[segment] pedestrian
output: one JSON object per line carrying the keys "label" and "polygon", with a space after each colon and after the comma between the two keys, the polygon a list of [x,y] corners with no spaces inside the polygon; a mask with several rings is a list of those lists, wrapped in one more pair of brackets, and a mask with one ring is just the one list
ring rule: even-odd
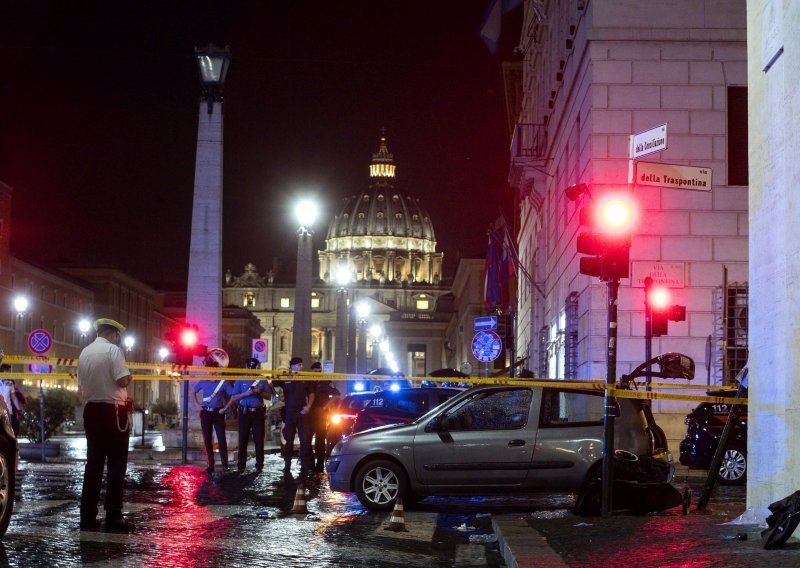
{"label": "pedestrian", "polygon": [[[314,471],[319,473],[324,472],[325,461],[328,455],[327,440],[327,428],[330,409],[336,406],[341,395],[340,391],[328,380],[316,381],[313,402],[310,414],[310,420],[314,442],[313,448],[314,452]],[[311,365],[311,372],[321,372],[321,364],[316,362]]]}
{"label": "pedestrian", "polygon": [[[13,379],[3,379],[0,387],[0,391],[5,401],[8,410],[12,425],[12,429],[16,437],[19,437],[20,426],[24,405],[26,400],[23,394]],[[0,373],[7,373],[11,371],[11,365],[7,364],[0,364]]]}
{"label": "pedestrian", "polygon": [[97,516],[104,469],[107,460],[107,478],[105,504],[105,528],[110,531],[127,532],[134,530],[134,525],[125,519],[122,514],[124,481],[127,465],[129,439],[133,402],[128,396],[127,388],[132,378],[119,344],[125,327],[111,319],[104,318],[94,321],[97,338],[80,353],[77,370],[79,389],[85,404],[83,417],[87,446],[87,459],[85,467],[80,508],[80,530],[97,530],[100,525]]}
{"label": "pedestrian", "polygon": [[[243,474],[246,470],[247,450],[251,432],[255,447],[256,473],[263,471],[264,461],[265,413],[264,400],[271,397],[272,391],[266,380],[255,379],[257,380],[239,380],[234,383],[230,399],[225,407],[218,411],[223,415],[230,406],[237,403],[238,415],[238,471]],[[245,366],[249,369],[258,369],[260,365],[260,360],[253,358],[247,358]]]}
{"label": "pedestrian", "polygon": [[[284,466],[284,474],[290,475],[292,457],[294,450],[294,440],[296,433],[299,437],[300,447],[300,477],[306,477],[314,468],[311,444],[312,435],[310,421],[310,411],[314,401],[314,383],[310,381],[289,380],[276,381],[284,390],[284,434],[285,442],[283,450]],[[298,373],[302,371],[304,361],[299,357],[293,357],[290,361],[290,368],[292,373]]]}
{"label": "pedestrian", "polygon": [[[223,471],[229,471],[228,454],[224,415],[220,414],[219,410],[226,406],[227,399],[232,395],[233,390],[231,385],[224,378],[220,380],[201,380],[194,386],[194,395],[196,403],[200,406],[200,421],[207,463],[206,471],[212,473],[215,465],[212,432],[212,428],[215,432],[220,455],[220,459]],[[205,367],[219,367],[219,363],[209,356],[205,361]],[[198,397],[198,393],[202,393],[202,397]]]}

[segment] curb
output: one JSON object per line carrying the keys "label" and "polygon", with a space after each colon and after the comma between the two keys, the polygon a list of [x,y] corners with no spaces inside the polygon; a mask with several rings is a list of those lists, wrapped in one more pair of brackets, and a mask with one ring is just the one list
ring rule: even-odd
{"label": "curb", "polygon": [[508,568],[525,568],[529,567],[546,568],[566,568],[567,564],[561,558],[547,543],[545,538],[537,531],[529,526],[522,517],[514,516],[500,516],[492,515],[492,526],[497,537],[501,556]]}

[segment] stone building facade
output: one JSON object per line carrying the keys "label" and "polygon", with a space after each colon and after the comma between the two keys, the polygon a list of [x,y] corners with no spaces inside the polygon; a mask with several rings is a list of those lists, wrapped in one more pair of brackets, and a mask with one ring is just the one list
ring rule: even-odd
{"label": "stone building facade", "polygon": [[[653,339],[653,354],[676,350],[695,358],[699,382],[729,382],[733,371],[729,362],[737,344],[746,359],[748,255],[747,98],[747,56],[744,0],[675,0],[660,2],[629,0],[527,0],[524,5],[524,21],[519,48],[523,60],[506,65],[510,101],[516,101],[509,181],[519,194],[519,256],[532,278],[520,280],[518,350],[542,376],[596,378],[605,377],[607,304],[606,286],[596,278],[580,274],[575,237],[586,229],[579,226],[579,210],[589,203],[569,201],[564,189],[576,183],[587,184],[595,200],[618,190],[631,191],[641,210],[630,254],[632,278],[622,280],[619,296],[618,375],[644,360],[644,293],[641,275],[658,274],[670,285],[673,303],[686,306],[686,322],[670,322],[669,335]],[[702,190],[675,189],[629,180],[630,135],[664,124],[668,127],[668,147],[641,160],[712,169],[713,185]],[[657,410],[675,413],[674,422],[667,425],[671,439],[680,438],[686,406],[659,402]],[[728,310],[732,290],[744,291],[743,311]]]}

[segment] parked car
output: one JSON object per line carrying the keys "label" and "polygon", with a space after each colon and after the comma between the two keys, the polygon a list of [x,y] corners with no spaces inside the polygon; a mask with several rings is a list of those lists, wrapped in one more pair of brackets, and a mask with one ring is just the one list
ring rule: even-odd
{"label": "parked car", "polygon": [[405,388],[394,391],[384,391],[376,393],[367,399],[362,409],[356,413],[356,418],[352,428],[352,433],[360,432],[375,427],[391,424],[411,422],[463,391],[462,389],[433,387],[431,388]]}
{"label": "parked car", "polygon": [[[680,463],[691,467],[707,469],[710,465],[719,443],[722,432],[728,420],[730,409],[730,404],[703,402],[686,416],[685,422],[687,429],[686,437],[680,444]],[[720,468],[718,481],[722,484],[734,485],[745,484],[747,476],[747,406],[742,406],[742,411],[730,437]],[[710,396],[734,397],[736,390],[711,390],[706,393]]]}
{"label": "parked car", "polygon": [[[428,376],[440,378],[467,378],[470,376],[456,369],[448,368],[443,368],[430,372]],[[430,386],[453,387],[457,387],[466,388],[473,385],[457,381],[446,381],[442,382],[430,381],[422,381],[422,387]]]}
{"label": "parked car", "polygon": [[[577,492],[581,502],[593,511],[599,505],[598,496],[603,450],[603,391],[565,389],[554,380],[551,387],[477,386],[459,394],[410,424],[398,424],[380,427],[343,438],[333,449],[327,464],[330,486],[334,491],[355,492],[360,502],[370,510],[390,510],[399,496],[408,502],[430,495],[507,493],[513,491],[554,490]],[[666,487],[678,496],[669,506],[680,504],[680,495],[670,485],[675,466],[655,458],[668,456],[666,444],[650,426],[654,423],[648,400],[617,398],[616,405],[615,447],[627,463],[642,464],[626,474],[615,466],[615,477],[634,487]]]}

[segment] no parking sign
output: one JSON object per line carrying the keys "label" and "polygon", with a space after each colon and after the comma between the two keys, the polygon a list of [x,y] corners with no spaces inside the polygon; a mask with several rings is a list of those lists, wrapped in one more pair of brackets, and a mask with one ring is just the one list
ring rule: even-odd
{"label": "no parking sign", "polygon": [[42,355],[51,349],[53,342],[52,337],[48,331],[44,329],[35,329],[29,334],[27,343],[30,351],[36,355]]}
{"label": "no parking sign", "polygon": [[252,357],[259,360],[262,364],[268,362],[268,340],[261,338],[257,338],[252,340]]}

